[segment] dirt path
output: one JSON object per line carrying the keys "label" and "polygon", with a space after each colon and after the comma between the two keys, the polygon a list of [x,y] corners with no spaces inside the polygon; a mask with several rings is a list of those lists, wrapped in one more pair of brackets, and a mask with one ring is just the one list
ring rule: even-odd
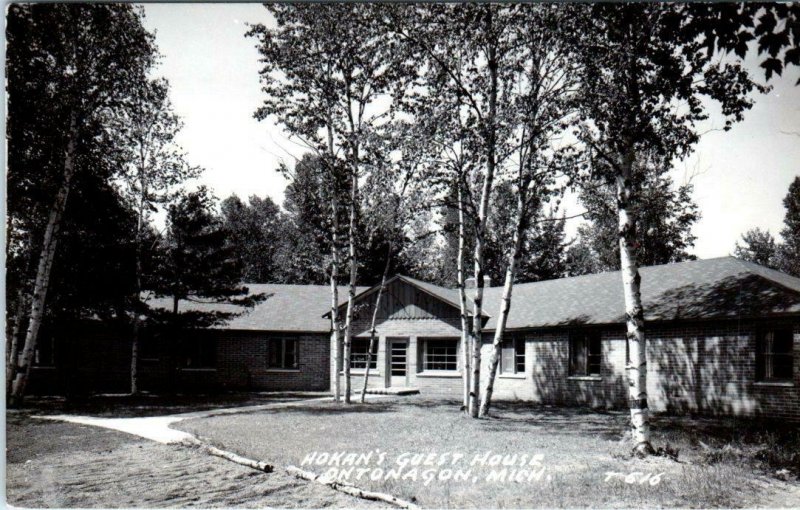
{"label": "dirt path", "polygon": [[265,474],[182,446],[158,443],[120,432],[85,425],[33,419],[19,414],[9,414],[7,420],[7,499],[10,504],[27,507],[79,507],[86,508],[107,507],[243,507],[320,508],[324,507],[377,508],[385,506],[347,496],[322,486],[305,482],[282,473]]}

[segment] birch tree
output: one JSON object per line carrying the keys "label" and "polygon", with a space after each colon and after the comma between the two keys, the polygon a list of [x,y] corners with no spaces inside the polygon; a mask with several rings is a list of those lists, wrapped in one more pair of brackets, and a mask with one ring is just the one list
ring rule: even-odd
{"label": "birch tree", "polygon": [[[370,218],[364,221],[369,224],[370,239],[376,231],[384,231],[387,235],[385,260],[378,291],[373,305],[370,327],[370,335],[360,399],[361,404],[365,402],[369,379],[373,352],[377,346],[377,323],[383,298],[387,290],[387,282],[392,264],[402,243],[407,225],[416,213],[414,204],[422,203],[425,195],[424,184],[420,179],[420,169],[424,164],[426,152],[419,132],[406,123],[396,122],[383,129],[380,137],[373,137],[372,145],[380,155],[372,158],[372,169],[366,183],[364,197],[364,209],[370,211]],[[387,154],[384,148],[397,147]]]}
{"label": "birch tree", "polygon": [[709,117],[700,98],[708,97],[717,101],[724,116],[726,131],[753,104],[748,93],[766,90],[752,80],[737,57],[716,58],[715,44],[703,35],[710,32],[738,38],[739,26],[717,18],[707,6],[652,4],[609,5],[593,5],[585,21],[587,37],[582,46],[581,82],[582,123],[577,134],[591,152],[593,174],[604,179],[616,194],[618,221],[618,237],[629,354],[626,369],[628,379],[633,449],[639,456],[653,452],[650,436],[647,391],[646,342],[636,246],[636,219],[631,208],[641,190],[634,185],[639,168],[636,163],[640,155],[652,154],[657,164],[665,165],[689,153],[698,139],[697,124]]}
{"label": "birch tree", "polygon": [[60,158],[61,176],[48,211],[37,263],[24,343],[13,374],[10,405],[19,405],[24,394],[40,328],[45,313],[47,293],[63,216],[75,172],[84,170],[82,162],[82,128],[95,122],[103,123],[115,109],[124,107],[134,91],[146,82],[146,74],[153,64],[155,53],[152,37],[141,25],[140,11],[129,5],[113,5],[42,4],[38,5],[15,5],[9,11],[9,32],[16,36],[13,44],[29,44],[36,48],[36,78],[48,82],[50,92],[59,96],[56,104],[60,114],[53,117],[62,121],[63,137],[51,143],[60,143],[63,151]]}
{"label": "birch tree", "polygon": [[[391,102],[391,95],[402,92],[402,78],[409,74],[409,63],[402,59],[396,44],[374,23],[377,6],[348,4],[287,5],[274,4],[266,6],[277,22],[277,29],[268,29],[262,25],[255,25],[247,35],[259,38],[259,48],[264,66],[260,73],[266,98],[264,104],[255,114],[258,119],[275,116],[289,134],[310,150],[324,156],[331,173],[340,168],[349,180],[349,197],[332,196],[331,306],[332,326],[335,345],[335,399],[339,398],[339,362],[344,372],[344,402],[351,402],[350,351],[353,323],[354,301],[358,272],[356,237],[359,209],[359,183],[365,172],[362,145],[370,132],[388,120],[390,111],[382,103]],[[347,208],[347,232],[348,302],[343,325],[338,314],[338,293],[340,261],[339,242],[339,215],[340,199]],[[342,333],[342,353],[337,347]]]}
{"label": "birch tree", "polygon": [[[468,411],[471,417],[478,417],[480,388],[481,344],[483,325],[484,259],[487,220],[490,210],[490,197],[496,175],[509,134],[505,121],[511,107],[509,99],[516,77],[513,53],[517,43],[512,30],[516,8],[511,6],[461,4],[410,6],[394,13],[385,25],[401,40],[410,46],[422,64],[425,95],[433,100],[439,99],[439,109],[456,109],[467,127],[465,138],[471,139],[481,163],[481,171],[464,195],[465,203],[474,202],[476,211],[473,225],[475,245],[472,257],[472,263],[476,286],[472,299],[472,326],[469,331],[470,342],[470,386]],[[474,200],[467,196],[477,187]]]}
{"label": "birch tree", "polygon": [[484,417],[488,414],[502,350],[502,343],[512,298],[513,287],[527,231],[543,205],[567,183],[567,178],[575,164],[571,157],[572,147],[563,143],[566,131],[576,115],[578,85],[577,76],[577,61],[572,49],[579,29],[571,8],[565,7],[556,11],[547,6],[529,6],[521,12],[517,23],[519,52],[517,56],[521,76],[518,80],[515,93],[517,145],[515,162],[516,170],[512,186],[516,200],[510,245],[508,249],[503,291],[498,313],[488,370],[486,388],[482,397],[479,415]]}
{"label": "birch tree", "polygon": [[138,349],[143,316],[148,310],[142,296],[144,276],[142,262],[143,250],[155,248],[146,238],[146,229],[150,228],[151,215],[170,201],[176,188],[187,179],[198,176],[200,170],[188,164],[182,151],[174,139],[183,125],[173,112],[169,100],[169,85],[164,79],[149,81],[132,100],[130,108],[112,123],[113,127],[124,133],[131,159],[120,175],[120,184],[136,214],[136,226],[134,234],[134,258],[135,284],[131,302],[132,326],[131,349],[130,390],[133,395],[139,393],[138,374]]}

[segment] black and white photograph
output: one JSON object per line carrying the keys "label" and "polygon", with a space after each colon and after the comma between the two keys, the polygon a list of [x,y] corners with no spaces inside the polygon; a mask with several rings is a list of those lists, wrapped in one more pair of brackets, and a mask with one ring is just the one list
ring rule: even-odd
{"label": "black and white photograph", "polygon": [[5,308],[4,504],[13,508],[281,508],[291,509],[800,508],[800,3],[532,2],[34,2],[5,2],[4,292]]}

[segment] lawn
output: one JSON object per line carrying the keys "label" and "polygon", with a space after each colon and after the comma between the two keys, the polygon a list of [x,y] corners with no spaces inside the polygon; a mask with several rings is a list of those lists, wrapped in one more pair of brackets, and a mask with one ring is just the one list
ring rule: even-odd
{"label": "lawn", "polygon": [[798,429],[781,427],[772,432],[762,424],[748,422],[656,417],[653,428],[657,446],[669,445],[680,450],[678,461],[662,456],[640,460],[629,457],[629,445],[623,433],[627,428],[627,413],[508,404],[499,407],[491,419],[475,420],[464,417],[456,403],[405,397],[345,406],[324,402],[236,415],[189,420],[174,425],[222,448],[281,466],[293,465],[320,474],[328,472],[360,487],[389,493],[425,507],[447,508],[556,507],[718,507],[795,506],[800,498],[797,472],[787,474],[788,481],[777,480],[773,474],[781,468],[797,469]]}
{"label": "lawn", "polygon": [[7,503],[20,507],[71,508],[182,508],[189,507],[212,508],[382,508],[379,504],[350,497],[318,484],[310,483],[281,472],[266,474],[185,446],[160,444],[131,435],[102,428],[32,418],[25,412],[15,411],[7,415],[6,493]]}

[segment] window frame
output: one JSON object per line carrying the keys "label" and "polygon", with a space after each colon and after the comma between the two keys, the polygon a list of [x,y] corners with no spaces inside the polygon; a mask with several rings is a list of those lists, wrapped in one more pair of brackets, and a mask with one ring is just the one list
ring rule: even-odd
{"label": "window frame", "polygon": [[[350,364],[351,370],[366,370],[366,360],[369,348],[370,340],[369,338],[354,338],[351,339]],[[376,337],[369,368],[370,371],[376,371],[378,366],[378,355],[379,339]],[[355,350],[356,342],[361,343],[363,342],[363,349]],[[363,359],[354,359],[354,356],[363,356]]]}
{"label": "window frame", "polygon": [[[460,354],[459,349],[460,339],[456,338],[422,338],[417,341],[422,343],[422,349],[420,350],[421,362],[420,364],[421,372],[446,373],[458,373],[460,370],[459,360]],[[434,356],[443,356],[447,358],[443,361],[438,361],[434,362],[429,359],[429,346],[439,344],[447,349],[454,348],[454,354],[447,353],[441,354],[437,354]],[[453,365],[455,368],[435,368],[428,366],[434,363],[437,365]]]}
{"label": "window frame", "polygon": [[[603,358],[602,345],[602,336],[600,331],[573,331],[569,333],[568,375],[572,377],[602,377],[602,362]],[[582,345],[582,353],[577,352],[577,344],[580,341]],[[575,359],[576,355],[583,356],[579,361]]]}
{"label": "window frame", "polygon": [[[794,381],[794,331],[791,325],[759,329],[757,332],[756,343],[756,382],[775,383],[790,383]],[[777,376],[774,374],[775,370],[775,361],[776,357],[783,357],[788,360],[789,374],[786,376]],[[783,333],[788,335],[788,352],[777,352],[774,350],[776,333]]]}
{"label": "window frame", "polygon": [[148,328],[142,328],[137,349],[138,351],[138,361],[155,362],[160,361],[161,356],[160,341],[161,335]]}
{"label": "window frame", "polygon": [[[54,335],[48,333],[44,335],[41,335],[37,342],[34,350],[34,354],[31,366],[37,368],[55,368],[56,364],[56,339]],[[49,354],[46,360],[42,361],[42,353],[45,352]],[[49,350],[41,349],[46,344]]]}
{"label": "window frame", "polygon": [[[180,354],[180,370],[216,370],[218,362],[217,356],[218,338],[212,335],[199,335],[191,339],[184,338],[181,343]],[[200,364],[188,364],[191,359],[200,359]],[[193,356],[198,353],[198,356]],[[209,359],[212,362],[208,363]]]}
{"label": "window frame", "polygon": [[[300,371],[299,363],[300,351],[299,345],[301,340],[297,337],[287,336],[269,338],[267,345],[266,364],[267,370],[285,370]],[[293,358],[293,362],[288,367],[286,361],[287,352],[286,347],[288,341],[294,343],[294,347],[292,352]],[[276,357],[276,364],[273,364],[272,352],[279,352],[279,361]]]}
{"label": "window frame", "polygon": [[[520,334],[511,334],[502,338],[501,349],[501,354],[499,362],[499,374],[504,375],[511,375],[524,374],[526,370],[525,368],[526,358],[526,339],[524,335]],[[504,351],[507,349],[513,349],[513,362],[510,371],[508,365],[503,361],[507,358]]]}

